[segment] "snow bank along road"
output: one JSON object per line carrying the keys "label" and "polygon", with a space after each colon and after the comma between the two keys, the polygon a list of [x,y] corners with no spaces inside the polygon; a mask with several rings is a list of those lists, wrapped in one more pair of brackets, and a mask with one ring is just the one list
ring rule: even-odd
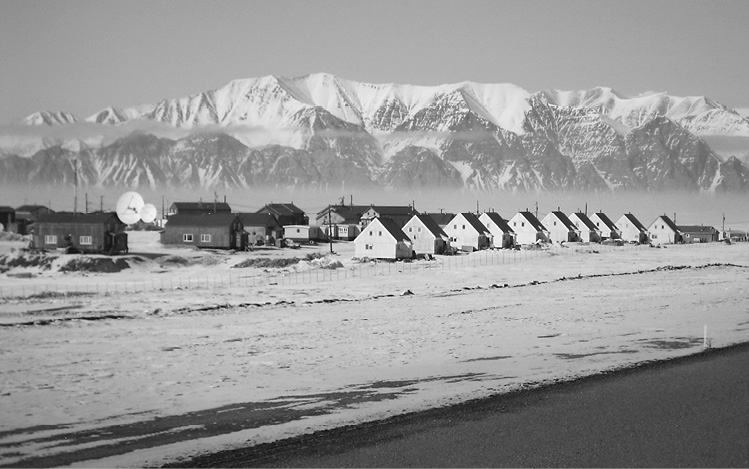
{"label": "snow bank along road", "polygon": [[[271,285],[154,293],[93,295],[10,301],[0,328],[0,464],[17,466],[90,465],[95,467],[156,465],[215,451],[263,443],[302,434],[460,402],[702,351],[706,339],[713,348],[749,341],[749,245],[714,244],[570,256],[542,256],[525,262],[310,285]],[[59,319],[29,325],[28,314]]]}

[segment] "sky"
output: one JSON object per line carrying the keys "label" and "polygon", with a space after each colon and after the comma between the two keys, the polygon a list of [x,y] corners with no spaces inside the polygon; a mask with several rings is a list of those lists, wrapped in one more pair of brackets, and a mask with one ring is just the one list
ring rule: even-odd
{"label": "sky", "polygon": [[431,85],[469,81],[484,83],[512,83],[532,92],[551,88],[567,90],[606,86],[626,95],[661,90],[677,96],[706,95],[732,108],[749,108],[745,79],[749,74],[749,2],[742,0],[616,0],[524,0],[380,0],[376,1],[302,0],[1,0],[0,9],[0,125],[8,124],[40,110],[71,112],[83,119],[108,106],[123,107],[181,97],[221,87],[232,80],[270,75],[293,77],[322,72],[361,82]]}

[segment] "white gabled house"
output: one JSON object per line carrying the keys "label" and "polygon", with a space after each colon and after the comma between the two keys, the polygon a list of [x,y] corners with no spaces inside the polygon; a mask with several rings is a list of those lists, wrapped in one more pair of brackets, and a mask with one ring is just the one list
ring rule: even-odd
{"label": "white gabled house", "polygon": [[543,218],[542,221],[543,225],[547,228],[550,234],[550,241],[559,243],[564,242],[575,242],[580,241],[580,232],[564,213],[560,211],[552,211]]}
{"label": "white gabled house", "polygon": [[516,244],[521,245],[525,245],[534,244],[540,242],[549,242],[549,232],[546,228],[537,218],[534,214],[528,211],[518,212],[518,213],[509,220],[508,224],[516,235]]}
{"label": "white gabled house", "polygon": [[395,260],[399,259],[410,258],[413,256],[413,248],[411,240],[402,230],[394,220],[387,218],[374,218],[361,232],[354,241],[355,247],[355,257],[364,258],[391,259]]}
{"label": "white gabled house", "polygon": [[491,234],[487,229],[479,220],[477,216],[472,213],[467,212],[457,214],[447,225],[443,230],[449,237],[451,245],[461,250],[480,250],[488,248]]}
{"label": "white gabled house", "polygon": [[672,220],[667,215],[661,215],[652,222],[648,228],[648,232],[650,233],[651,242],[656,245],[665,244],[673,244],[682,242],[682,233]]}
{"label": "white gabled house", "polygon": [[616,223],[617,228],[620,230],[622,240],[632,242],[643,244],[650,242],[650,236],[646,227],[631,213],[623,214]]}
{"label": "white gabled house", "polygon": [[621,239],[621,231],[610,219],[604,212],[598,212],[591,215],[589,218],[601,232],[601,239]]}
{"label": "white gabled house", "polygon": [[578,231],[580,240],[583,242],[590,242],[597,243],[601,241],[601,230],[595,226],[595,225],[585,213],[577,212],[570,215],[568,218],[574,225]]}
{"label": "white gabled house", "polygon": [[413,251],[417,254],[442,254],[448,249],[450,245],[448,236],[432,217],[426,214],[416,214],[405,225],[402,230],[412,241]]}
{"label": "white gabled house", "polygon": [[479,216],[479,221],[488,229],[492,236],[491,245],[496,248],[513,248],[515,245],[515,240],[516,234],[509,225],[507,220],[503,219],[497,212],[486,212]]}

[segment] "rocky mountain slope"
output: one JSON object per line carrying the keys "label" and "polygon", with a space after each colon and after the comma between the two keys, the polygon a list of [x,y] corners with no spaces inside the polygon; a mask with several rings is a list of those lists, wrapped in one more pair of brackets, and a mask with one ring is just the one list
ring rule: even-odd
{"label": "rocky mountain slope", "polygon": [[266,77],[233,81],[222,88],[186,97],[123,109],[107,108],[83,120],[68,113],[36,113],[23,121],[23,133],[15,126],[0,129],[0,183],[71,184],[77,164],[79,181],[91,186],[237,188],[265,185],[315,187],[454,188],[516,190],[593,190],[597,191],[686,189],[707,192],[749,191],[749,168],[738,158],[714,152],[702,137],[717,136],[749,141],[749,120],[735,111],[705,97],[678,98],[662,94],[626,98],[607,88],[568,92],[549,90],[531,94],[515,85],[462,83],[429,87],[408,85],[359,83],[324,73],[295,78]]}

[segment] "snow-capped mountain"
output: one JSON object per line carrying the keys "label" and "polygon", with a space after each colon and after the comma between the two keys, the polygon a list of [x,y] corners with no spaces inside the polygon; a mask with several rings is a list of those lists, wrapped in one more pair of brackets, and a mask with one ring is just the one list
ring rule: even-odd
{"label": "snow-capped mountain", "polygon": [[[73,158],[82,163],[82,179],[92,185],[202,187],[250,187],[263,184],[320,187],[330,186],[437,187],[515,190],[655,190],[675,188],[708,192],[749,190],[749,170],[739,158],[743,153],[717,155],[702,138],[731,138],[738,149],[749,140],[749,118],[706,97],[678,98],[660,92],[627,98],[606,87],[577,91],[546,90],[532,94],[512,84],[480,84],[469,82],[436,86],[361,83],[322,73],[294,78],[264,77],[232,81],[222,88],[153,104],[121,109],[108,107],[85,119],[87,138],[49,139],[27,154],[10,151],[13,134],[0,135],[6,156],[0,158],[0,182],[13,178],[31,183],[65,184],[71,180],[64,168]],[[79,119],[67,113],[35,113],[23,123],[73,129]],[[99,146],[92,144],[91,128],[108,129]],[[164,128],[176,129],[174,137],[164,138]],[[160,126],[161,133],[149,132],[148,125]],[[137,123],[138,133],[130,134]]]}

